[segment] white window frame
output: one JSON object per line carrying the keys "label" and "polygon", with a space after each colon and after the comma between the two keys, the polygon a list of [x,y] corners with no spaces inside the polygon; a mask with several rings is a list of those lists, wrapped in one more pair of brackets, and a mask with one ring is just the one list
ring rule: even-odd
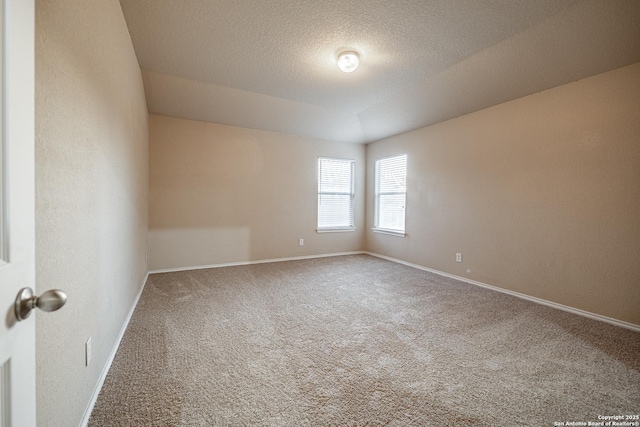
{"label": "white window frame", "polygon": [[[375,183],[374,196],[374,227],[371,229],[375,232],[402,237],[406,237],[406,183],[407,161],[407,155],[405,154],[398,155],[377,159],[375,163],[374,178]],[[380,208],[380,196],[384,196],[387,195],[404,195],[404,208],[403,228],[401,229],[384,228],[379,226]],[[405,166],[405,174],[404,191],[391,191],[381,192],[380,190],[381,170],[381,164],[384,162],[393,161],[403,157],[404,158]]]}
{"label": "white window frame", "polygon": [[[317,196],[317,211],[316,222],[317,226],[316,231],[319,233],[346,232],[352,232],[356,230],[355,223],[355,160],[349,159],[326,157],[319,157],[317,164],[318,191]],[[323,195],[348,195],[350,198],[350,225],[341,226],[321,227],[320,224],[320,206]],[[332,161],[349,162],[351,166],[350,189],[348,192],[323,191],[321,187],[322,183],[321,172],[322,174],[321,164],[323,160]]]}

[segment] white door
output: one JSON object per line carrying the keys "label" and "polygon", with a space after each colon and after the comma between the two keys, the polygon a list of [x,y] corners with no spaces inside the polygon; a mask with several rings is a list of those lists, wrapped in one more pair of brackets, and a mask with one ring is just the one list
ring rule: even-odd
{"label": "white door", "polygon": [[0,129],[2,150],[0,184],[0,287],[0,401],[1,410],[0,426],[35,426],[35,315],[18,322],[14,310],[14,302],[20,289],[26,287],[35,289],[34,220],[34,0],[0,0],[2,19],[0,35],[3,67],[2,71]]}

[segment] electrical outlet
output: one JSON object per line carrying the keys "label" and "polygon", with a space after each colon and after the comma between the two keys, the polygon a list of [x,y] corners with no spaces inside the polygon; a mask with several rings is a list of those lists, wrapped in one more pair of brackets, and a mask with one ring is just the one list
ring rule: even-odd
{"label": "electrical outlet", "polygon": [[304,244],[304,239],[299,239],[299,246],[303,246]]}
{"label": "electrical outlet", "polygon": [[462,254],[460,253],[456,253],[456,262],[457,262],[461,263],[462,261]]}
{"label": "electrical outlet", "polygon": [[85,344],[85,366],[87,366],[88,367],[90,363],[92,354],[91,343],[91,337],[89,337]]}

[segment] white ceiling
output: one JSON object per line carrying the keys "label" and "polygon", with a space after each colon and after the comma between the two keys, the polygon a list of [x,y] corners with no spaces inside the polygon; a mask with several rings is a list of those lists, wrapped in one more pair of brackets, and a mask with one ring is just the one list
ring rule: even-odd
{"label": "white ceiling", "polygon": [[[328,140],[366,143],[482,109],[523,96],[640,61],[640,0],[155,0],[120,0],[141,69],[150,113],[293,134]],[[337,69],[337,53],[353,49],[360,54],[361,68],[347,75]]]}

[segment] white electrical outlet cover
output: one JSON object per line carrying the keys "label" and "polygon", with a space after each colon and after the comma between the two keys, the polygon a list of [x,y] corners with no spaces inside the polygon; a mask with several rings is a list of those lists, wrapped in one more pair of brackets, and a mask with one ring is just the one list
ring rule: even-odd
{"label": "white electrical outlet cover", "polygon": [[89,366],[89,364],[91,360],[91,337],[86,341],[85,346],[85,366]]}

